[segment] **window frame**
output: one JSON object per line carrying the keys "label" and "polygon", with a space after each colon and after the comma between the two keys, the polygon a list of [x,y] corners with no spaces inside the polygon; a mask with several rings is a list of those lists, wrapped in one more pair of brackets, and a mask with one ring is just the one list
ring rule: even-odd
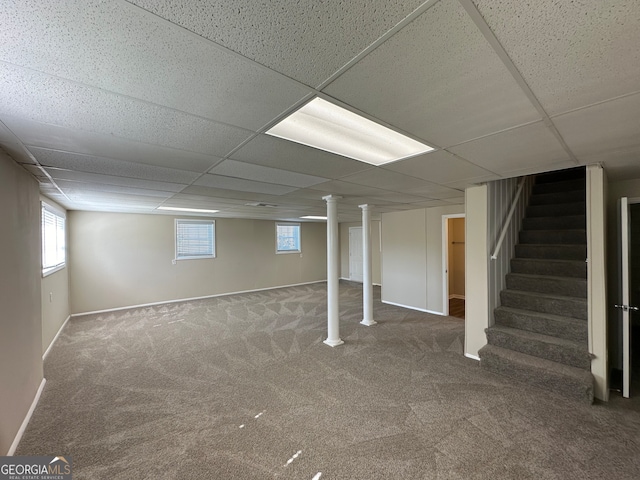
{"label": "window frame", "polygon": [[[187,260],[210,259],[216,258],[216,231],[215,220],[211,219],[180,218],[179,218],[174,219],[174,233],[175,245],[174,260],[177,261]],[[178,229],[179,224],[189,224],[187,223],[206,225],[210,225],[212,229],[212,243],[211,247],[212,253],[205,255],[179,255],[179,246]]]}
{"label": "window frame", "polygon": [[[276,254],[301,254],[302,252],[301,223],[295,222],[275,222],[275,246]],[[293,226],[298,228],[298,245],[296,250],[280,250],[278,247],[279,234],[278,230],[280,226],[284,226],[288,227]]]}
{"label": "window frame", "polygon": [[[66,245],[67,241],[66,216],[66,212],[44,201],[41,201],[41,217],[40,221],[41,231],[41,273],[43,278],[56,272],[61,270],[66,267],[67,253],[67,249]],[[55,241],[55,257],[56,263],[45,267],[45,247],[50,241]],[[47,241],[45,223],[46,214],[53,215],[54,219],[54,225],[55,239]],[[60,233],[62,233],[62,248],[57,244],[60,238]]]}

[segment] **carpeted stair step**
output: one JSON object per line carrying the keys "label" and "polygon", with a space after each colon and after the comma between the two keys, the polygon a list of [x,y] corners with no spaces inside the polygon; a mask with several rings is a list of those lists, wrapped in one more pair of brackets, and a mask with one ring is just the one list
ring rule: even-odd
{"label": "carpeted stair step", "polygon": [[572,297],[583,298],[587,298],[587,283],[586,279],[558,276],[540,275],[536,275],[516,273],[510,273],[506,275],[506,285],[508,289],[549,294]]}
{"label": "carpeted stair step", "polygon": [[586,346],[580,345],[572,341],[538,333],[501,326],[494,326],[486,329],[488,343],[496,346],[567,365],[586,370],[590,370],[591,359]]}
{"label": "carpeted stair step", "polygon": [[480,363],[481,367],[494,373],[512,378],[542,389],[554,392],[568,398],[590,404],[593,403],[593,374],[585,370],[513,351],[493,345],[486,345],[479,350]]}
{"label": "carpeted stair step", "polygon": [[587,255],[587,245],[565,244],[515,244],[515,253],[517,258],[531,258],[552,259],[575,260],[585,260]]}
{"label": "carpeted stair step", "polygon": [[586,194],[584,188],[579,190],[573,190],[557,192],[536,194],[530,197],[529,205],[545,205],[576,202],[584,202]]}
{"label": "carpeted stair step", "polygon": [[536,275],[544,275],[559,276],[581,278],[585,279],[587,275],[587,263],[583,260],[540,259],[536,258],[513,258],[511,261],[511,272]]}
{"label": "carpeted stair step", "polygon": [[526,217],[550,217],[559,216],[580,215],[584,214],[586,210],[586,206],[585,202],[574,202],[570,203],[560,203],[552,205],[531,205],[526,208]]}
{"label": "carpeted stair step", "polygon": [[586,299],[547,294],[526,292],[522,291],[506,289],[500,292],[501,305],[508,307],[569,317],[578,319],[587,320],[587,303]]}
{"label": "carpeted stair step", "polygon": [[567,229],[571,230],[578,229],[586,229],[586,215],[571,215],[573,216],[551,217],[533,217],[529,218],[525,217],[522,225],[524,230],[554,230],[561,229],[559,230]]}
{"label": "carpeted stair step", "polygon": [[524,230],[519,233],[519,243],[524,244],[586,244],[586,229],[576,229],[574,230]]}
{"label": "carpeted stair step", "polygon": [[586,181],[583,177],[582,179],[576,179],[559,182],[541,183],[537,183],[533,186],[532,195],[555,193],[569,191],[578,191],[586,189]]}
{"label": "carpeted stair step", "polygon": [[572,341],[578,344],[587,345],[588,337],[587,323],[583,320],[551,314],[536,312],[503,306],[494,309],[494,317],[496,325],[514,328],[547,335]]}

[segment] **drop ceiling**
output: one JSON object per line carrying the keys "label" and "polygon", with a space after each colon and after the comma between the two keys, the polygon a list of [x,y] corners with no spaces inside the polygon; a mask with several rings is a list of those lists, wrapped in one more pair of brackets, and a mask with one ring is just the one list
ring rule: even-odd
{"label": "drop ceiling", "polygon": [[[463,203],[465,187],[486,181],[596,163],[604,164],[609,179],[640,178],[640,2],[627,0],[539,1],[502,0],[348,1],[289,0],[266,2],[239,0],[188,2],[180,0],[14,0],[0,3],[0,147],[37,178],[42,192],[68,209],[159,214],[158,206],[216,209],[219,217],[286,219],[325,214],[324,195],[338,194],[340,221],[359,221],[361,203],[375,204],[375,213]],[[437,149],[433,152],[377,167],[266,135],[268,129],[317,95]]]}

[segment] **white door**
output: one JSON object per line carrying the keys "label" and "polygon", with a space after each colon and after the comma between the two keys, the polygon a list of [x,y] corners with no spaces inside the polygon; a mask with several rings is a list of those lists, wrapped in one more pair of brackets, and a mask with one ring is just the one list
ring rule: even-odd
{"label": "white door", "polygon": [[630,305],[629,250],[629,237],[630,233],[629,222],[629,202],[627,197],[621,197],[619,204],[619,223],[620,263],[619,267],[620,275],[620,290],[618,294],[619,303],[614,306],[620,310],[622,318],[623,376],[623,396],[628,399],[630,395],[631,363],[631,344],[630,311],[638,311],[638,307]]}
{"label": "white door", "polygon": [[349,270],[350,280],[362,282],[363,280],[363,254],[362,227],[349,227]]}

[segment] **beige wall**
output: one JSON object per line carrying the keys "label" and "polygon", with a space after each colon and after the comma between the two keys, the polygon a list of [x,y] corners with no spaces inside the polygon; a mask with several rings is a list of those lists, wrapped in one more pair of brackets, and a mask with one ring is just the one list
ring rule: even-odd
{"label": "beige wall", "polygon": [[443,244],[443,215],[458,214],[464,213],[464,206],[460,205],[447,206],[382,214],[382,243],[383,247],[381,275],[382,279],[382,301],[439,314],[445,313],[443,265],[444,259]]}
{"label": "beige wall", "polygon": [[382,257],[382,301],[422,310],[426,310],[426,238],[426,218],[424,209],[419,209],[400,212],[382,214],[382,243],[384,251]]}
{"label": "beige wall", "polygon": [[[339,226],[341,267],[340,277],[348,280],[350,276],[349,253],[349,227],[360,227],[363,225],[359,222],[353,222],[349,223],[340,223]],[[381,285],[381,270],[380,221],[371,221],[371,228],[372,250],[372,274],[373,284]]]}
{"label": "beige wall", "polygon": [[70,215],[70,253],[71,309],[73,313],[79,313],[166,301],[326,280],[326,223],[301,223],[302,254],[275,254],[275,221],[216,218],[216,259],[181,260],[172,264],[175,254],[174,216],[140,215],[72,211]]}
{"label": "beige wall", "polygon": [[[68,265],[69,259],[67,254],[67,266],[60,270],[42,278],[41,285],[42,327],[42,353],[44,354],[51,344],[56,335],[70,314],[69,295],[69,270]],[[65,209],[55,202],[41,195],[41,200],[59,209],[60,211],[65,212]],[[66,224],[67,236],[67,247],[69,244],[69,219],[67,214]]]}
{"label": "beige wall", "polygon": [[465,246],[465,222],[464,218],[452,218],[448,220],[448,262],[449,296],[465,297],[465,258],[464,254]]}
{"label": "beige wall", "polygon": [[3,264],[0,272],[0,456],[7,453],[29,410],[43,378],[41,320],[40,211],[38,185],[34,178],[0,150],[0,223],[2,227],[0,234],[0,250],[4,254]]}
{"label": "beige wall", "polygon": [[466,356],[478,359],[478,350],[487,343],[485,329],[490,326],[493,316],[489,316],[489,258],[488,233],[489,216],[488,207],[488,188],[486,184],[465,189],[466,218],[466,239],[465,244],[466,266],[465,326],[465,341],[464,352]]}

